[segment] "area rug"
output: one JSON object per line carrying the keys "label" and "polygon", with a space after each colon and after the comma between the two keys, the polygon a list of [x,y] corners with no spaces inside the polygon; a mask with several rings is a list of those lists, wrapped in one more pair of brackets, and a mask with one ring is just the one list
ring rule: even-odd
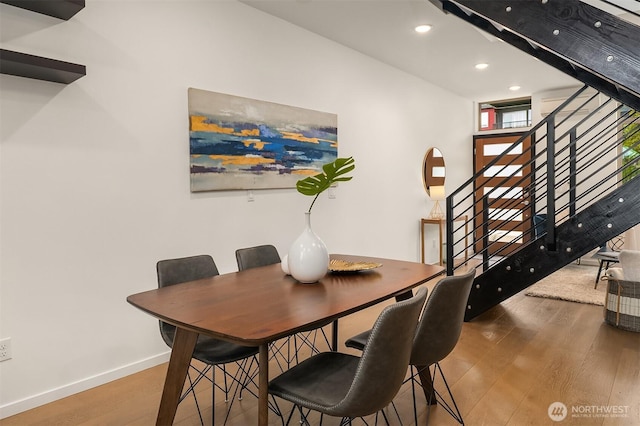
{"label": "area rug", "polygon": [[598,284],[598,288],[594,289],[597,267],[585,265],[570,264],[529,287],[524,293],[528,296],[540,297],[547,298],[565,300],[573,302],[597,305],[604,305],[606,293],[606,282],[601,280]]}

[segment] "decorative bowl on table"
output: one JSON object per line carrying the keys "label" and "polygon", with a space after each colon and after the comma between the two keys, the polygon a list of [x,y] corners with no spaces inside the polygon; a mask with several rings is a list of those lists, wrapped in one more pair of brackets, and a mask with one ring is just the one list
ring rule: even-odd
{"label": "decorative bowl on table", "polygon": [[348,272],[357,272],[369,270],[377,268],[383,265],[381,263],[367,262],[353,262],[340,259],[331,259],[329,263],[329,271],[333,273]]}

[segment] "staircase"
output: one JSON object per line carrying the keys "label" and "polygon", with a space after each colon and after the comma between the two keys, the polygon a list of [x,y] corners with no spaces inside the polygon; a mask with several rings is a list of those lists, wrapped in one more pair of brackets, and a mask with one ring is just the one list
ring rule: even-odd
{"label": "staircase", "polygon": [[[640,124],[640,35],[640,26],[578,0],[520,0],[516,1],[472,0],[447,1],[429,0],[434,4],[583,82],[584,86],[455,191],[447,197],[447,275],[462,266],[457,259],[470,255],[481,260],[470,295],[465,320],[470,320],[536,282],[612,239],[640,222],[640,179],[636,179],[640,163]],[[494,186],[479,195],[475,183],[493,175]],[[531,148],[525,149],[522,142],[529,137]],[[522,204],[527,204],[528,214],[523,214]],[[507,199],[503,194],[514,194]]]}

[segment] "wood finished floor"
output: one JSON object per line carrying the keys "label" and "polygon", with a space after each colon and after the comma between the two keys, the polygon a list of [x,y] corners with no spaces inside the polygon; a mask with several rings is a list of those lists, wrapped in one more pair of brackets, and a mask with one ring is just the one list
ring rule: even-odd
{"label": "wood finished floor", "polygon": [[[526,296],[519,294],[472,321],[464,324],[461,338],[455,350],[441,364],[467,425],[509,426],[536,425],[640,425],[640,334],[620,330],[603,323],[602,307]],[[167,364],[163,364],[116,381],[2,420],[1,426],[56,425],[154,425]],[[369,327],[382,309],[382,304],[340,320],[340,341]],[[257,425],[256,399],[246,396],[234,405],[227,425]],[[404,425],[413,425],[411,387],[406,383],[395,400]],[[175,425],[185,426],[200,425],[192,396],[179,405]],[[210,384],[201,384],[197,390],[206,426],[211,424]],[[546,412],[552,402],[563,402],[570,412],[563,422],[553,422]],[[440,407],[431,410],[430,425],[453,425],[457,423]],[[216,424],[222,424],[225,408],[222,392],[216,392]],[[593,414],[587,418],[585,410],[601,409],[622,411],[622,417]],[[426,424],[426,409],[422,396],[418,424]],[[325,418],[324,425],[338,424],[337,418]],[[270,414],[270,424],[281,424],[276,415]],[[571,415],[571,409],[581,410],[580,417]],[[277,374],[277,366],[271,365],[271,373]],[[391,424],[399,424],[398,420],[391,416]]]}

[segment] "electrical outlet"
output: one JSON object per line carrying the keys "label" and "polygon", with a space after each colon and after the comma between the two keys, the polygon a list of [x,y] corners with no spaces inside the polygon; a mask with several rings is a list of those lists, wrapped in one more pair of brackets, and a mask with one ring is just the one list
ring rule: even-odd
{"label": "electrical outlet", "polygon": [[7,338],[0,340],[0,362],[8,360],[12,358],[11,351],[11,340],[10,338]]}

